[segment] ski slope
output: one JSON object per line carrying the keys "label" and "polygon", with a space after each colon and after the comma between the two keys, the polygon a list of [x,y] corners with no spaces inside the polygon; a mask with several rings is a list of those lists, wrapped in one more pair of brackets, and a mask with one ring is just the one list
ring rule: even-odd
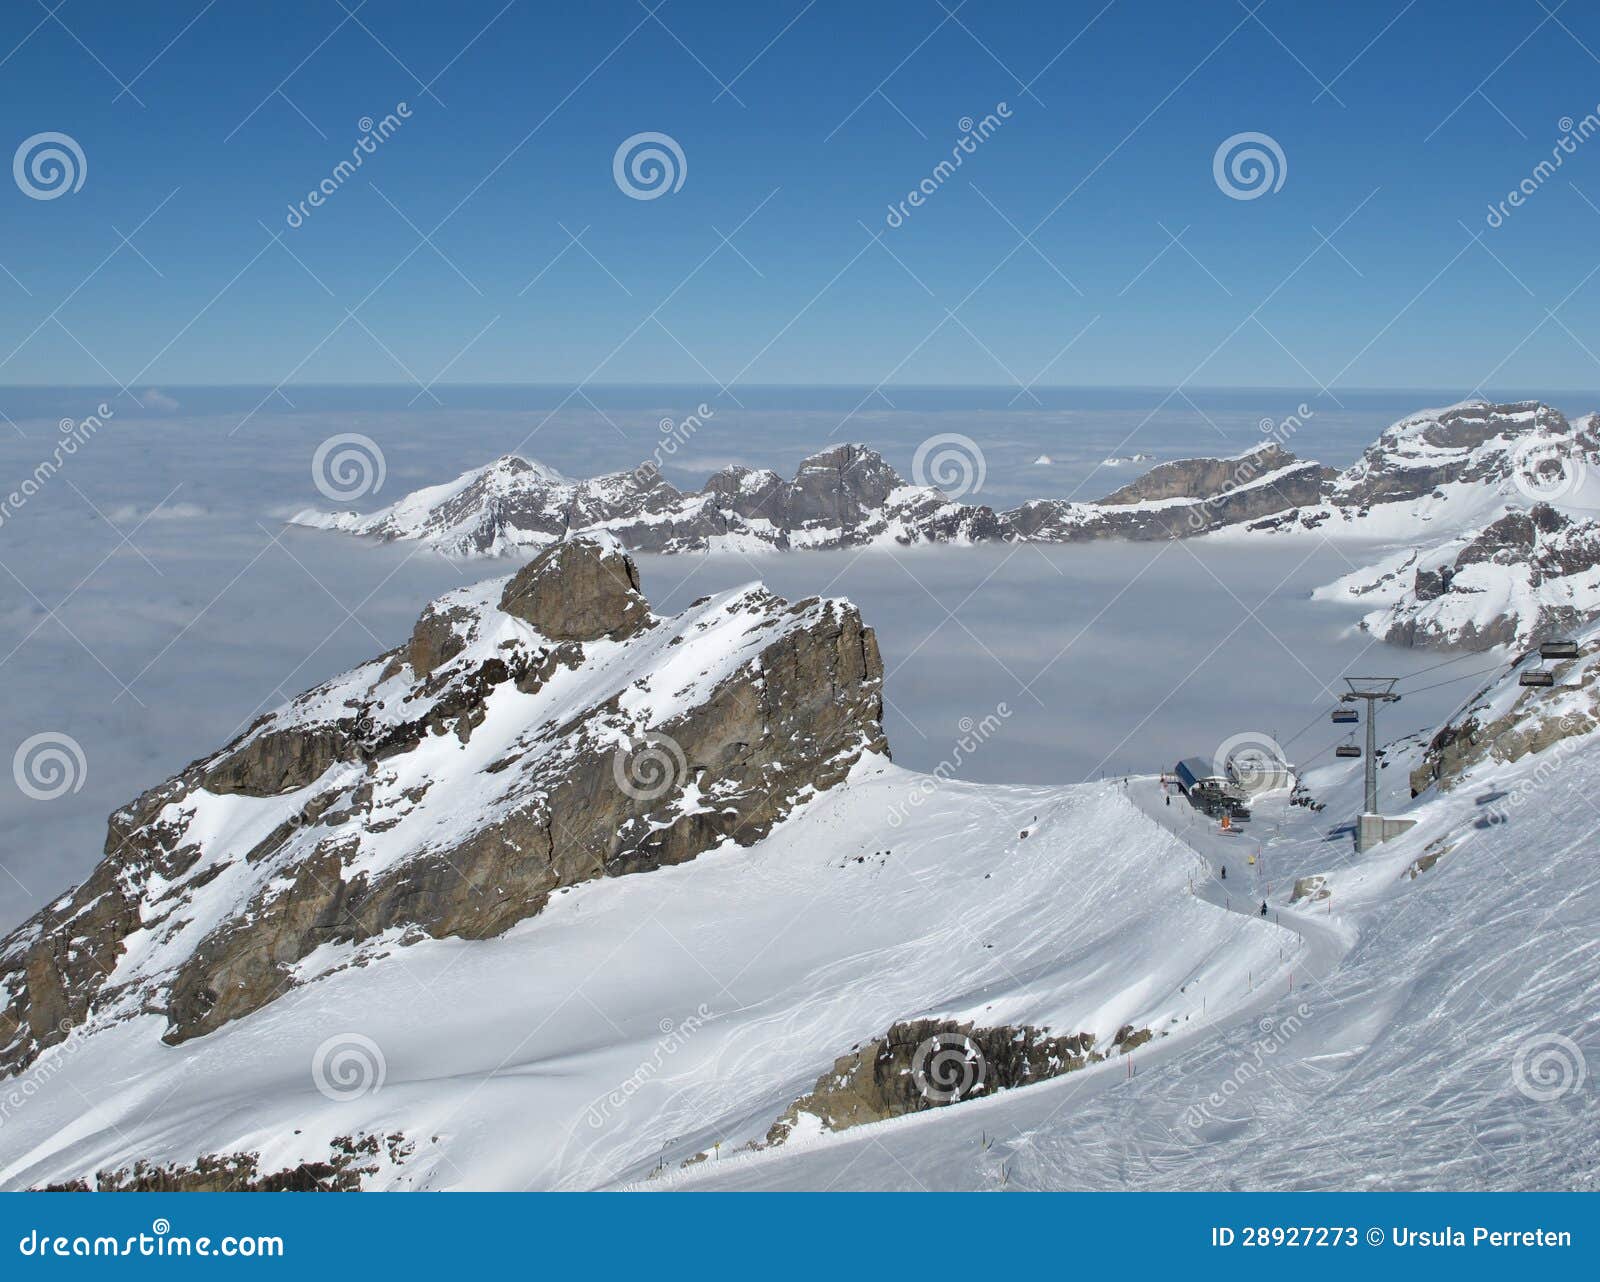
{"label": "ski slope", "polygon": [[721,1145],[723,1154],[755,1138],[841,1054],[899,1020],[926,1015],[1092,1032],[1103,1049],[1125,1023],[1169,1033],[1144,1049],[1190,1042],[1202,1019],[1249,1001],[1248,979],[1290,964],[1305,947],[1291,931],[1250,920],[1188,892],[1206,865],[1114,783],[1058,788],[999,788],[938,781],[868,756],[845,782],[802,807],[753,848],[724,848],[677,867],[572,887],[540,915],[489,941],[423,940],[345,968],[319,956],[319,978],[209,1035],[173,1048],[159,1042],[165,1020],[146,1015],[52,1048],[26,1072],[28,1100],[0,1125],[0,1188],[17,1189],[123,1168],[138,1158],[183,1164],[209,1153],[259,1152],[263,1171],[322,1158],[339,1135],[402,1135],[410,1150],[369,1177],[367,1187],[445,1189],[590,1188],[627,1183]]}
{"label": "ski slope", "polygon": [[[816,1139],[803,1148],[739,1158],[678,1177],[674,1187],[753,1189],[1594,1189],[1600,1164],[1600,1125],[1591,1070],[1600,1065],[1599,872],[1592,850],[1600,756],[1592,736],[1568,741],[1558,771],[1535,753],[1514,764],[1486,763],[1441,796],[1430,790],[1409,811],[1418,827],[1367,856],[1354,856],[1346,829],[1360,802],[1360,761],[1312,772],[1309,782],[1327,809],[1316,814],[1269,800],[1258,806],[1248,836],[1225,837],[1176,804],[1169,811],[1147,784],[1142,807],[1230,871],[1202,892],[1252,911],[1265,896],[1271,920],[1297,932],[1304,947],[1292,965],[1256,981],[1261,997],[1213,1017],[1203,1035],[1146,1049],[1132,1078],[1100,1069],[1000,1096]],[[1386,809],[1395,810],[1420,745],[1392,746],[1382,773]],[[1324,873],[1330,899],[1289,903],[1295,879]]]}

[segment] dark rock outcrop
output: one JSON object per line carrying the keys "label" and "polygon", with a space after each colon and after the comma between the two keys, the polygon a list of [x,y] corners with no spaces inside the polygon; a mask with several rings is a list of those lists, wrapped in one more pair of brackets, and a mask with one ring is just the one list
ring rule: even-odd
{"label": "dark rock outcrop", "polygon": [[138,1163],[131,1167],[98,1172],[92,1185],[88,1181],[44,1186],[43,1192],[360,1192],[363,1178],[376,1172],[385,1162],[401,1166],[414,1150],[414,1145],[399,1133],[381,1137],[374,1135],[338,1137],[332,1141],[327,1158],[264,1173],[258,1152],[204,1155],[191,1165]]}
{"label": "dark rock outcrop", "polygon": [[641,592],[637,566],[624,553],[589,540],[579,539],[554,544],[511,578],[500,599],[500,610],[528,622],[545,636],[558,641],[590,641],[605,637],[619,641],[636,633],[648,622],[650,610]]}
{"label": "dark rock outcrop", "polygon": [[1167,462],[1095,503],[1076,503],[1064,500],[1038,500],[1002,514],[1001,521],[1012,536],[1036,542],[1063,543],[1111,538],[1140,541],[1177,539],[1271,517],[1293,519],[1301,508],[1322,502],[1331,472],[1317,464],[1299,460],[1273,442],[1235,459],[1192,459]]}
{"label": "dark rock outcrop", "polygon": [[796,1101],[770,1129],[765,1141],[770,1146],[784,1143],[806,1115],[816,1119],[824,1130],[835,1131],[950,1104],[1046,1080],[1104,1060],[1110,1052],[1125,1053],[1150,1038],[1149,1030],[1121,1029],[1109,1050],[1098,1050],[1092,1033],[1057,1037],[1032,1026],[977,1027],[973,1024],[926,1019],[894,1024],[884,1036],[854,1048],[818,1078],[814,1089]]}

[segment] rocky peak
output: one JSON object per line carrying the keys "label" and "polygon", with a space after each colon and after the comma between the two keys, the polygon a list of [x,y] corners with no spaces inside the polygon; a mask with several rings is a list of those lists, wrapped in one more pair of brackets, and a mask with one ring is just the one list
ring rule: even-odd
{"label": "rocky peak", "polygon": [[552,545],[512,577],[500,598],[499,609],[532,625],[538,632],[554,641],[592,641],[604,636],[617,641],[633,635],[648,623],[650,608],[641,593],[638,567],[616,544],[589,537],[575,537]]}
{"label": "rocky peak", "polygon": [[770,469],[754,469],[739,465],[730,465],[713,474],[707,481],[702,492],[715,497],[720,506],[746,519],[772,520],[774,515],[774,498],[786,487],[783,478]]}
{"label": "rocky peak", "polygon": [[842,444],[811,456],[801,462],[789,494],[788,515],[796,525],[855,526],[882,510],[890,494],[905,484],[879,453],[859,444]]}
{"label": "rocky peak", "polygon": [[1200,458],[1175,460],[1160,464],[1133,481],[1099,500],[1100,505],[1111,506],[1178,498],[1206,499],[1258,479],[1297,462],[1296,457],[1275,442],[1268,442],[1253,450],[1232,458]]}
{"label": "rocky peak", "polygon": [[882,667],[874,636],[847,601],[815,599],[789,604],[754,585],[705,599],[671,619],[648,614],[633,561],[601,540],[571,539],[550,547],[515,576],[456,590],[429,605],[409,641],[261,718],[230,743],[114,813],[102,862],[86,881],[0,941],[0,1076],[19,1070],[72,1031],[157,1013],[166,1019],[165,1041],[182,1042],[259,1011],[288,989],[425,937],[489,938],[541,912],[552,892],[591,878],[639,873],[759,839],[796,806],[842,781],[865,754],[888,753],[882,729]]}
{"label": "rocky peak", "polygon": [[1538,401],[1497,404],[1475,401],[1409,416],[1388,427],[1355,465],[1341,473],[1331,492],[1334,502],[1347,508],[1419,499],[1442,487],[1462,483],[1494,485],[1513,482],[1517,469],[1560,467],[1556,457],[1577,451],[1592,455],[1596,442],[1584,432],[1577,432],[1559,411]]}

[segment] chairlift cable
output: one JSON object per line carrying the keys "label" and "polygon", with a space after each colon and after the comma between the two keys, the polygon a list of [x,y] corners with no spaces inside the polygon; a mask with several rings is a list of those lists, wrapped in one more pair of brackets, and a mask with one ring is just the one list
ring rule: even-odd
{"label": "chairlift cable", "polygon": [[1483,669],[1451,678],[1416,689],[1404,691],[1405,694],[1418,694],[1460,681],[1493,673],[1503,671],[1506,665],[1496,665],[1495,667]]}

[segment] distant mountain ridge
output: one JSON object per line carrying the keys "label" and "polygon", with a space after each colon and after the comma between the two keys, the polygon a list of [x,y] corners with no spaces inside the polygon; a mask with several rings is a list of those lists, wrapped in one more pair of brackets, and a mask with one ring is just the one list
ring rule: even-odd
{"label": "distant mountain ridge", "polygon": [[1072,543],[1111,539],[1155,542],[1227,531],[1230,537],[1296,536],[1359,540],[1403,549],[1318,590],[1323,599],[1373,601],[1363,627],[1391,643],[1473,649],[1527,641],[1552,628],[1576,626],[1600,613],[1600,415],[1571,420],[1542,401],[1494,403],[1477,400],[1411,414],[1388,427],[1354,465],[1339,471],[1297,457],[1276,437],[1232,458],[1199,457],[1162,462],[1098,500],[1039,499],[1002,511],[903,480],[878,452],[858,443],[836,446],[804,460],[791,481],[768,469],[731,466],[713,474],[699,491],[679,491],[654,466],[574,481],[536,462],[509,455],[371,514],[302,512],[297,524],[389,540],[420,540],[448,556],[500,556],[587,532],[615,537],[628,550],[657,553],[823,549],[921,544]]}
{"label": "distant mountain ridge", "polygon": [[295,524],[390,540],[421,540],[447,555],[466,557],[505,555],[585,532],[609,534],[630,551],[665,553],[768,549],[791,550],[928,543],[968,544],[1013,541],[1074,542],[1104,538],[1157,539],[1214,529],[1320,500],[1326,471],[1270,441],[1233,459],[1170,460],[1098,503],[1043,499],[1006,512],[957,500],[934,486],[908,484],[877,452],[862,444],[839,445],[804,459],[791,481],[771,470],[731,466],[712,475],[697,493],[678,490],[650,462],[630,470],[575,482],[533,461],[509,454],[442,485],[417,490],[391,506],[367,515],[305,511],[292,518]]}

